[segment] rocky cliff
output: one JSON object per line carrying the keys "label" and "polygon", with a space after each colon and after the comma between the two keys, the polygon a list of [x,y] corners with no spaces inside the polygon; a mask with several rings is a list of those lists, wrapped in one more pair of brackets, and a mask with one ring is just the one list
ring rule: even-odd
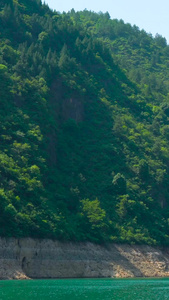
{"label": "rocky cliff", "polygon": [[96,245],[89,243],[62,243],[57,241],[45,240],[23,239],[18,239],[10,238],[11,239],[0,238],[0,279],[16,279],[39,278],[70,278],[79,277],[81,278],[90,277],[160,277],[169,276],[169,248],[154,247],[143,245],[125,245],[111,244],[104,246]]}

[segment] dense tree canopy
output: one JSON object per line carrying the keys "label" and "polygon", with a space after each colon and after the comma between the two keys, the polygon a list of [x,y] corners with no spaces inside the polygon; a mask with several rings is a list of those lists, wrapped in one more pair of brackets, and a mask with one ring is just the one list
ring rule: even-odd
{"label": "dense tree canopy", "polygon": [[154,38],[143,30],[119,20],[111,20],[108,13],[96,13],[86,10],[79,12],[72,11],[63,14],[51,10],[39,0],[0,0],[0,180],[0,236],[31,237],[60,239],[65,240],[103,242],[109,241],[135,243],[162,244],[169,244],[169,74],[169,48],[164,37],[157,34]]}

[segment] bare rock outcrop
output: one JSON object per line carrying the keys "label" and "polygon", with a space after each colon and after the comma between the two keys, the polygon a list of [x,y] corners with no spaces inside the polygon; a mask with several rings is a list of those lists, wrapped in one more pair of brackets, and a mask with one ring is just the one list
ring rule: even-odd
{"label": "bare rock outcrop", "polygon": [[103,246],[90,243],[63,243],[58,241],[33,239],[27,238],[23,239],[7,238],[0,238],[0,279],[17,279],[40,278],[68,278],[113,277],[117,278],[128,277],[162,277],[169,276],[169,248],[152,247],[145,245],[132,245],[110,244]]}

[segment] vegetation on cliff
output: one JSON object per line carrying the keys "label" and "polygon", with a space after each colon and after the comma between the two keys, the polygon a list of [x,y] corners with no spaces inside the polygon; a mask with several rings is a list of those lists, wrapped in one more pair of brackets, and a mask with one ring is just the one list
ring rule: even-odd
{"label": "vegetation on cliff", "polygon": [[116,20],[111,20],[109,14],[95,13],[87,11],[63,13],[52,11],[39,0],[0,0],[0,180],[0,236],[52,238],[66,240],[103,242],[110,241],[134,243],[169,244],[169,91],[169,48],[164,37],[157,34],[155,38],[135,26]]}

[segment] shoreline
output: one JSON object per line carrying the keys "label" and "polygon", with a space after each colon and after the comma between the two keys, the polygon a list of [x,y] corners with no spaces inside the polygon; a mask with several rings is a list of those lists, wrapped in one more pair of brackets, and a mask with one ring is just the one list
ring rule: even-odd
{"label": "shoreline", "polygon": [[161,278],[165,278],[169,277],[169,247],[157,247],[145,245],[112,244],[102,245],[98,245],[90,243],[80,243],[62,242],[44,239],[44,240],[25,238],[18,239],[14,238],[0,238],[0,280],[9,280],[13,279],[20,280],[43,279],[62,279],[95,278]]}
{"label": "shoreline", "polygon": [[77,277],[73,277],[57,278],[22,278],[0,278],[0,284],[3,281],[17,281],[15,282],[22,281],[20,282],[29,281],[39,281],[52,280],[50,281],[57,280],[71,280],[91,280],[89,279],[98,280],[96,279],[104,280],[108,279],[109,280],[137,280],[161,280],[159,279],[163,280],[168,279],[169,281],[169,276],[163,277],[156,277],[148,276],[146,277],[111,277],[85,277],[81,278]]}

